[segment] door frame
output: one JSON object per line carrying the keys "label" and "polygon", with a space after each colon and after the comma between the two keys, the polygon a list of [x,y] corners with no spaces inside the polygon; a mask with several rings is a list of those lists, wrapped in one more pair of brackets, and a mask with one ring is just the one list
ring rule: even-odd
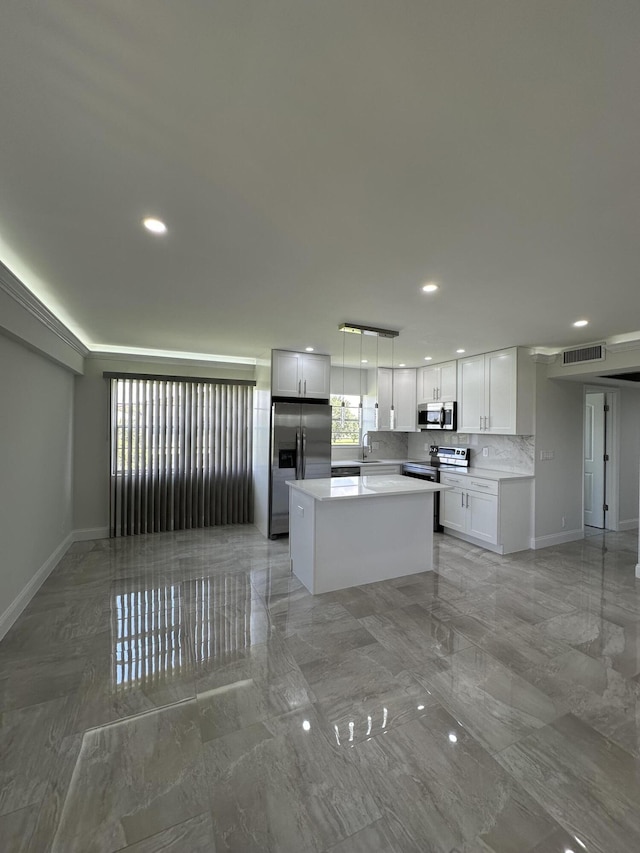
{"label": "door frame", "polygon": [[[582,451],[583,462],[582,467],[582,480],[584,484],[584,427],[586,407],[586,397],[588,393],[605,393],[605,402],[609,407],[606,417],[605,436],[605,452],[609,457],[605,472],[605,501],[609,507],[605,514],[605,530],[619,531],[619,475],[620,441],[619,402],[619,389],[606,385],[589,384],[583,386]],[[584,528],[584,487],[582,493],[582,520]]]}

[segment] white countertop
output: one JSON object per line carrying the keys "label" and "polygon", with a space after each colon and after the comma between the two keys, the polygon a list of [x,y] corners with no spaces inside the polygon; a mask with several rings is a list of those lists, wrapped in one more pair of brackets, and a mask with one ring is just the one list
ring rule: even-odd
{"label": "white countertop", "polygon": [[[475,467],[464,468],[455,466],[445,467],[440,466],[441,473],[459,474],[465,476],[472,476],[497,481],[504,480],[533,479],[533,474],[518,472],[513,472]],[[345,467],[354,467],[360,465],[364,468],[370,468],[374,475],[376,464],[392,464],[401,465],[405,463],[418,463],[429,464],[425,458],[420,459],[410,458],[403,458],[399,459],[381,459],[370,462],[359,460],[339,460],[331,463],[332,468]]]}
{"label": "white countertop", "polygon": [[530,479],[534,478],[534,474],[521,473],[487,469],[477,467],[461,468],[444,468],[440,467],[440,474],[447,474],[462,475],[466,477],[474,477],[497,481],[507,480]]}
{"label": "white countertop", "polygon": [[357,477],[326,478],[286,481],[289,486],[302,492],[319,501],[353,498],[372,498],[384,496],[431,493],[448,489],[449,487],[427,481],[408,478],[401,475],[372,475]]}

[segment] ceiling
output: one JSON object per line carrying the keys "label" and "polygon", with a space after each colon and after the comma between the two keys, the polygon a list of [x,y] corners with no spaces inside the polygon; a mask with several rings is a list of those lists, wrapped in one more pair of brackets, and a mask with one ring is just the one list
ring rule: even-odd
{"label": "ceiling", "polygon": [[[343,340],[337,324],[348,321],[398,329],[393,360],[414,366],[454,358],[459,347],[471,354],[514,344],[547,347],[576,345],[640,330],[638,276],[640,268],[640,3],[622,0],[498,0],[182,0],[178,3],[51,0],[45,4],[4,0],[0,35],[0,259],[91,349],[131,347],[256,358],[272,347],[300,349],[310,345],[342,362]],[[139,225],[147,214],[163,218],[169,231],[155,238]],[[360,338],[347,336],[345,363],[358,363]],[[379,362],[389,362],[389,341],[380,340]],[[419,288],[428,280],[441,286],[429,297]],[[375,339],[364,340],[365,356],[374,357]],[[585,329],[571,327],[579,317],[590,320]]]}

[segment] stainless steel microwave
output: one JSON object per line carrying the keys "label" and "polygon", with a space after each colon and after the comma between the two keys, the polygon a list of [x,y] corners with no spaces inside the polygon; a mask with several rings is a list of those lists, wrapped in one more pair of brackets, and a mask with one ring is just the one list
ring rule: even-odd
{"label": "stainless steel microwave", "polygon": [[423,403],[418,405],[417,421],[419,430],[449,430],[453,431],[457,430],[457,406],[456,402],[445,402],[441,403]]}

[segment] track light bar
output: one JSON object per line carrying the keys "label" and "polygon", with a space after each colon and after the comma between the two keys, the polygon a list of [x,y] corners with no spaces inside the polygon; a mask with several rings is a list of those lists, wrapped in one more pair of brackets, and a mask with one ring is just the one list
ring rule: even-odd
{"label": "track light bar", "polygon": [[393,338],[399,336],[399,331],[367,326],[355,323],[346,322],[339,325],[339,331],[374,336],[378,337]]}

